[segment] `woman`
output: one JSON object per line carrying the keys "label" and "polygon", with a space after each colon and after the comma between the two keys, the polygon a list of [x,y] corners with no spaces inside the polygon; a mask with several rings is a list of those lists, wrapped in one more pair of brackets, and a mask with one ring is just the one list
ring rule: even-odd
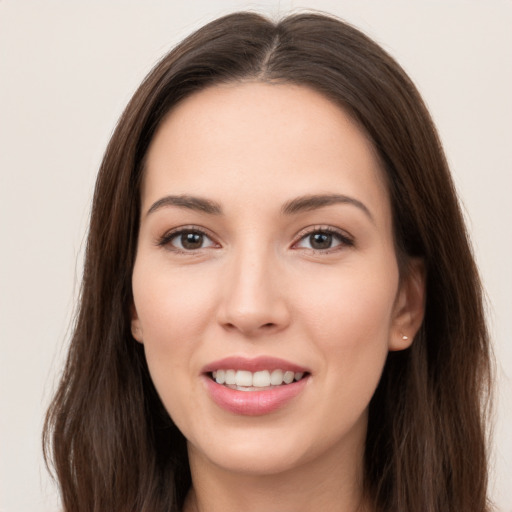
{"label": "woman", "polygon": [[275,24],[256,14],[238,13],[216,20],[189,37],[155,67],[129,103],[109,144],[96,184],[78,317],[64,375],[47,418],[45,441],[51,449],[66,511],[195,511],[236,510],[487,511],[484,398],[489,384],[489,349],[478,277],[453,186],[437,134],[418,92],[400,67],[373,41],[337,19],[313,14],[293,15]]}

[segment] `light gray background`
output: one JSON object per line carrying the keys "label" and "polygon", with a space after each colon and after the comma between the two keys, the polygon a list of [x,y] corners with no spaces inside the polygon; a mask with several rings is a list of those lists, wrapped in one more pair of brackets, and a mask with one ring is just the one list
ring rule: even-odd
{"label": "light gray background", "polygon": [[494,441],[492,495],[502,512],[512,512],[512,249],[511,208],[512,176],[512,2],[508,0],[447,0],[271,1],[244,2],[235,0],[131,1],[91,1],[87,2],[0,0],[0,331],[1,349],[0,386],[0,512],[42,512],[59,510],[55,488],[47,476],[41,457],[40,434],[43,414],[54,386],[64,355],[74,300],[79,286],[85,232],[95,176],[104,149],[120,112],[143,77],[162,54],[194,29],[219,15],[243,8],[277,15],[303,7],[332,12],[355,24],[377,40],[405,67],[423,94],[438,125],[464,206],[489,300],[489,312],[499,374]]}

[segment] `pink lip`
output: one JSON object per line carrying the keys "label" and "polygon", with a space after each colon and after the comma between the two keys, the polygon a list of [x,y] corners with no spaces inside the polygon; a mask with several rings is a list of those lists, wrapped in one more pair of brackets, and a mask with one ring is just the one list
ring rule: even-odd
{"label": "pink lip", "polygon": [[214,402],[220,407],[229,412],[241,415],[254,416],[268,414],[283,407],[301,392],[309,379],[309,375],[303,378],[290,384],[284,384],[271,389],[267,389],[260,391],[238,391],[217,383],[208,376],[204,374],[203,378],[209,395]]}
{"label": "pink lip", "polygon": [[206,365],[202,370],[203,373],[210,373],[219,369],[226,369],[244,370],[253,372],[265,370],[271,371],[275,369],[280,369],[284,371],[302,372],[304,373],[310,371],[306,368],[279,358],[264,356],[250,359],[238,356],[230,357],[215,361]]}
{"label": "pink lip", "polygon": [[242,357],[229,357],[209,363],[202,369],[204,382],[210,398],[220,407],[229,412],[242,415],[253,416],[268,414],[285,406],[303,390],[311,375],[307,375],[299,381],[259,391],[241,391],[232,389],[217,383],[210,377],[210,373],[219,369],[225,369],[244,370],[254,372],[258,371],[279,369],[286,371],[309,373],[309,369],[279,358],[262,356],[250,359]]}

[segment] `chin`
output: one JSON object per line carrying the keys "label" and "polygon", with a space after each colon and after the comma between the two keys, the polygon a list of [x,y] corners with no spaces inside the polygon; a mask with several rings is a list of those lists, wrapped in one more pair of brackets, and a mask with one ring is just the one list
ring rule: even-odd
{"label": "chin", "polygon": [[256,476],[274,475],[292,470],[308,460],[308,449],[298,435],[295,440],[288,435],[272,436],[256,435],[248,433],[238,436],[225,436],[223,440],[211,440],[211,443],[195,445],[189,441],[188,445],[189,453],[193,452],[197,458],[205,463],[214,465],[228,472]]}
{"label": "chin", "polygon": [[206,442],[188,442],[189,453],[194,455],[196,460],[203,464],[212,465],[234,474],[252,476],[265,476],[283,474],[315,466],[319,469],[326,463],[328,467],[340,460],[352,460],[354,464],[363,454],[367,418],[365,412],[353,426],[335,432],[324,429],[313,428],[309,425],[302,429],[288,425],[285,429],[274,426],[273,428],[237,428],[212,437]]}

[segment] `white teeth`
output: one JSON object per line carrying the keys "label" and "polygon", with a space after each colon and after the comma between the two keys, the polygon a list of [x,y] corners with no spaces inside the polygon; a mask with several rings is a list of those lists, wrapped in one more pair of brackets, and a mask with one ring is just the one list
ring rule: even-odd
{"label": "white teeth", "polygon": [[226,383],[225,382],[225,370],[219,370],[221,369],[217,370],[215,379],[217,383],[222,384]]}
{"label": "white teeth", "polygon": [[294,372],[290,371],[287,371],[284,373],[283,380],[286,384],[290,384],[294,379]]}
{"label": "white teeth", "polygon": [[282,385],[283,381],[283,371],[279,369],[273,370],[270,376],[270,381],[271,385]]}
{"label": "white teeth", "polygon": [[249,387],[253,385],[253,376],[251,372],[250,371],[238,370],[236,373],[236,385],[238,386],[242,386]]}
{"label": "white teeth", "polygon": [[265,370],[263,371],[259,371],[254,373],[252,379],[252,386],[257,387],[267,387],[271,385],[270,375],[269,371]]}
{"label": "white teeth", "polygon": [[258,371],[253,373],[245,370],[223,369],[219,369],[212,372],[212,376],[215,381],[220,384],[245,388],[267,388],[271,386],[279,386],[283,384],[289,384],[294,381],[299,381],[304,376],[304,372],[300,372],[284,371],[280,369],[276,369],[272,371],[266,370]]}
{"label": "white teeth", "polygon": [[225,384],[229,385],[233,385],[236,384],[236,374],[235,370],[229,369],[231,370],[226,370],[225,379]]}

